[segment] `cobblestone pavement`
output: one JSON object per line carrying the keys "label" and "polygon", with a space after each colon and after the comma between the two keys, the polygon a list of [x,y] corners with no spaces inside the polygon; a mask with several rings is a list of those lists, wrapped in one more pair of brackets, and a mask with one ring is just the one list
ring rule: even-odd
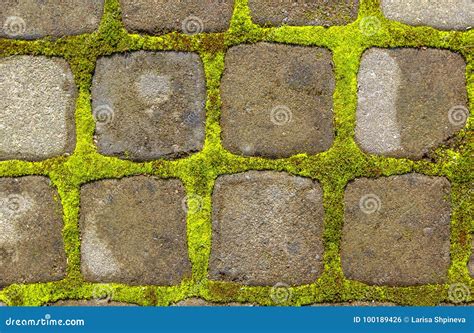
{"label": "cobblestone pavement", "polygon": [[400,0],[269,1],[265,0],[107,0],[103,1],[5,0],[0,8],[0,305],[94,306],[115,305],[388,305],[472,304],[474,300],[473,121],[471,114],[474,95],[474,3],[469,0],[420,1]]}

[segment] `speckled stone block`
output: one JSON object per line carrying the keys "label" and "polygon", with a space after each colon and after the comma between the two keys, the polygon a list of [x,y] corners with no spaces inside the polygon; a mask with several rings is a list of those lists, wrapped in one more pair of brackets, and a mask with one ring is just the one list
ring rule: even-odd
{"label": "speckled stone block", "polygon": [[191,268],[187,250],[186,227],[186,215],[183,205],[185,198],[185,189],[179,180],[166,180],[143,176],[136,176],[117,180],[102,180],[84,185],[81,189],[81,201],[80,224],[82,239],[81,251],[82,261],[82,271],[86,280],[96,282],[115,282],[133,285],[175,285],[180,283],[183,278],[190,278]]}
{"label": "speckled stone block", "polygon": [[265,43],[259,43],[251,45],[241,45],[230,48],[226,55],[224,72],[221,85],[222,101],[222,137],[224,148],[235,154],[250,156],[260,156],[272,158],[288,157],[300,153],[314,154],[330,149],[334,138],[333,119],[333,96],[335,84],[331,52],[325,49]]}
{"label": "speckled stone block", "polygon": [[474,2],[471,0],[439,0],[435,1],[419,0],[381,0],[382,11],[387,18],[405,23],[406,24],[417,26],[431,26],[439,29],[450,30],[464,30],[474,26]]}
{"label": "speckled stone block", "polygon": [[167,33],[173,31],[177,31],[189,34],[194,34],[204,32],[221,32],[225,31],[229,28],[234,6],[234,0],[202,0],[198,1],[184,0],[175,1],[165,0],[120,0],[123,14],[123,21],[125,26],[129,31],[141,33],[142,32],[153,34]]}
{"label": "speckled stone block", "polygon": [[33,39],[48,36],[59,37],[93,32],[98,29],[104,8],[104,0],[99,0],[3,0],[0,9],[0,37],[6,38],[27,39]]}
{"label": "speckled stone block", "polygon": [[321,26],[343,25],[348,24],[356,20],[359,0],[262,0],[249,0],[249,6],[251,10],[251,15],[254,22],[261,25],[272,26],[290,25],[295,26],[322,25]]}
{"label": "speckled stone block", "polygon": [[66,258],[62,235],[63,224],[62,217],[62,209],[57,192],[51,185],[48,178],[40,176],[28,176],[17,178],[0,178],[0,287],[16,283],[30,283],[54,281],[62,279],[66,273]]}
{"label": "speckled stone block", "polygon": [[77,91],[70,68],[65,60],[57,58],[48,58],[40,56],[15,56],[0,59],[0,160],[15,159],[40,160],[73,152],[75,144],[75,123],[74,114]]}
{"label": "speckled stone block", "polygon": [[424,158],[465,126],[469,114],[465,74],[466,65],[462,55],[447,50],[425,49],[385,49],[371,48],[363,54],[358,79],[359,84],[356,133],[356,141],[364,152],[379,155],[417,159]]}
{"label": "speckled stone block", "polygon": [[149,52],[141,51],[130,54],[119,54],[99,59],[93,80],[92,93],[93,114],[96,122],[95,136],[100,154],[141,161],[164,158],[175,158],[187,155],[200,150],[204,144],[206,87],[203,64],[198,55],[193,53],[173,52]]}
{"label": "speckled stone block", "polygon": [[322,190],[319,184],[309,179],[272,171],[265,172],[251,171],[239,174],[221,176],[217,179],[212,197],[213,201],[212,226],[212,246],[210,264],[210,279],[235,282],[247,285],[272,285],[281,284],[296,285],[313,283],[321,275],[323,268],[322,260],[323,250],[322,240],[323,224]]}
{"label": "speckled stone block", "polygon": [[405,175],[374,179],[360,178],[348,184],[345,193],[345,209],[341,251],[342,269],[348,279],[360,281],[372,285],[381,285],[404,286],[443,283],[447,281],[447,274],[450,263],[450,183],[444,177],[430,177],[418,174]]}

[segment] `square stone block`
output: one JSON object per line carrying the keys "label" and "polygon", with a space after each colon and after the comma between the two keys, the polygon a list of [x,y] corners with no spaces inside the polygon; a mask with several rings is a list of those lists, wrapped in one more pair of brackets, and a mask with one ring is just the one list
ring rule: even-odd
{"label": "square stone block", "polygon": [[14,56],[0,59],[0,160],[15,159],[40,160],[73,152],[75,144],[75,121],[74,116],[77,91],[72,73],[69,66],[65,60],[57,58],[48,58],[40,56]]}
{"label": "square stone block", "polygon": [[315,282],[323,270],[322,258],[324,249],[322,240],[323,222],[322,190],[318,183],[309,179],[290,175],[285,173],[270,171],[261,172],[251,171],[239,174],[221,176],[217,179],[213,193],[212,234],[212,247],[210,263],[210,279],[235,282],[247,285],[265,285],[288,284],[292,285],[309,284]]}
{"label": "square stone block", "polygon": [[28,176],[17,178],[0,178],[0,288],[15,283],[30,283],[56,281],[66,276],[66,258],[62,235],[63,224],[62,215],[62,207],[56,190],[52,187],[48,178],[40,176]]}
{"label": "square stone block", "polygon": [[264,43],[250,45],[241,45],[230,48],[226,56],[221,88],[222,94],[222,138],[224,147],[233,153],[248,156],[260,156],[274,158],[288,157],[300,153],[315,154],[331,148],[334,136],[332,107],[335,84],[331,52],[325,49]]}
{"label": "square stone block", "polygon": [[93,81],[92,92],[94,117],[96,121],[96,141],[101,154],[141,161],[152,160],[163,157],[172,158],[183,156],[200,150],[204,144],[206,86],[203,65],[198,55],[193,53],[171,52],[147,52],[142,51],[129,54],[119,54],[99,59]]}
{"label": "square stone block", "polygon": [[381,6],[384,14],[388,19],[399,21],[406,24],[417,26],[431,26],[439,29],[450,30],[463,30],[474,26],[474,2],[471,0],[439,0],[435,1],[419,0],[381,0]]}
{"label": "square stone block", "polygon": [[465,126],[469,114],[466,84],[466,65],[462,56],[447,50],[427,49],[385,49],[371,48],[363,54],[358,79],[359,84],[356,135],[356,140],[364,152],[379,155],[420,159],[445,142]]}
{"label": "square stone block", "polygon": [[102,180],[84,185],[81,190],[80,228],[82,236],[81,254],[82,258],[82,272],[86,280],[105,283],[110,282],[124,283],[132,285],[177,285],[182,279],[191,277],[191,265],[188,257],[186,231],[186,215],[183,202],[185,202],[185,189],[179,180],[166,180],[143,176],[136,176],[117,180]]}
{"label": "square stone block", "polygon": [[443,283],[447,281],[447,274],[450,263],[450,184],[444,177],[430,177],[418,174],[409,174],[405,175],[374,179],[360,178],[348,184],[345,194],[345,210],[341,254],[343,272],[347,278],[373,285],[381,285],[404,286]]}
{"label": "square stone block", "polygon": [[269,26],[279,26],[283,25],[298,26],[319,25],[323,26],[344,25],[351,23],[357,19],[358,6],[359,0],[262,0],[249,0],[249,4],[253,21],[257,24]]}
{"label": "square stone block", "polygon": [[0,9],[0,37],[6,38],[27,39],[33,39],[47,36],[60,37],[71,35],[77,35],[85,33],[91,33],[98,29],[104,8],[104,0],[98,0],[3,0]]}
{"label": "square stone block", "polygon": [[194,34],[204,32],[224,32],[229,28],[234,6],[234,0],[202,0],[198,1],[186,0],[120,0],[123,16],[123,21],[126,28],[131,32],[157,34],[167,33],[173,31],[177,31],[189,34]]}

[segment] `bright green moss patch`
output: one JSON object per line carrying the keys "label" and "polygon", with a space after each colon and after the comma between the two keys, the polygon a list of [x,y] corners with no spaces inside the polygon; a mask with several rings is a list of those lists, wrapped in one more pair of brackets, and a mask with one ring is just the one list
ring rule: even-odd
{"label": "bright green moss patch", "polygon": [[[70,64],[80,91],[76,107],[76,126],[77,144],[74,154],[41,162],[9,161],[0,162],[0,177],[14,177],[28,175],[45,175],[51,178],[59,193],[64,211],[64,226],[63,233],[68,261],[67,277],[62,281],[24,285],[12,285],[0,291],[0,300],[10,305],[41,305],[64,299],[89,299],[102,296],[111,300],[142,305],[170,305],[189,297],[200,297],[213,302],[238,302],[263,304],[300,305],[329,302],[362,301],[390,302],[409,305],[431,305],[447,302],[450,283],[463,283],[471,289],[470,303],[474,300],[474,280],[469,275],[467,267],[474,224],[472,185],[474,180],[473,163],[473,116],[468,120],[468,125],[445,146],[437,149],[429,160],[417,161],[369,156],[362,153],[354,141],[355,121],[357,102],[357,75],[362,54],[368,47],[429,47],[449,49],[461,53],[468,62],[466,77],[471,107],[474,102],[474,31],[458,32],[443,32],[427,27],[412,27],[385,19],[379,9],[379,0],[361,0],[358,21],[346,26],[262,28],[252,23],[247,0],[237,0],[230,28],[226,33],[189,35],[172,33],[161,36],[144,36],[127,33],[123,27],[118,0],[107,0],[103,19],[98,31],[92,34],[64,38],[29,41],[0,40],[0,57],[25,54],[64,57]],[[318,180],[323,185],[325,218],[324,245],[324,274],[312,284],[285,289],[286,295],[275,297],[271,287],[252,287],[208,280],[207,275],[211,246],[211,198],[214,181],[221,174],[270,169],[280,170]],[[222,148],[220,137],[220,79],[224,70],[225,50],[234,45],[259,41],[326,47],[332,51],[337,82],[334,97],[334,122],[336,138],[333,147],[328,151],[315,156],[299,155],[286,159],[272,160],[234,156]],[[131,52],[138,50],[169,50],[198,52],[204,62],[208,91],[206,107],[207,113],[205,146],[200,153],[175,161],[163,160],[145,163],[137,163],[99,155],[93,141],[95,123],[92,115],[90,90],[96,58],[119,52]],[[446,177],[452,182],[451,264],[448,284],[397,288],[369,286],[344,278],[339,255],[344,209],[343,202],[344,190],[348,182],[358,177],[377,177],[413,172]],[[81,185],[98,179],[123,177],[140,174],[148,174],[166,178],[179,178],[185,184],[190,204],[187,221],[189,256],[193,266],[193,277],[177,286],[129,286],[117,284],[94,284],[83,281],[80,268],[80,238],[78,224]],[[375,24],[375,33],[365,33]]]}

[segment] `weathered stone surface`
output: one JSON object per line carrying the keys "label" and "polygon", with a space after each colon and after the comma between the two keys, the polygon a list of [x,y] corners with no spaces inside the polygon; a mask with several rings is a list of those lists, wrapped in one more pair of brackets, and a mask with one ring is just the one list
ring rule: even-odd
{"label": "weathered stone surface", "polygon": [[381,49],[373,48],[363,54],[359,76],[359,88],[356,133],[356,140],[364,152],[388,156],[418,159],[422,158],[464,127],[469,115],[465,75],[466,65],[461,55],[446,50],[424,49]]}
{"label": "weathered stone surface", "polygon": [[364,306],[370,307],[373,306],[397,306],[397,304],[388,302],[379,302],[371,301],[373,302],[356,301],[352,301],[352,302],[332,303],[317,303],[310,305],[313,306],[359,306],[357,307]]}
{"label": "weathered stone surface", "polygon": [[283,25],[293,25],[297,26],[310,25],[321,25],[325,26],[340,25],[344,25],[354,21],[357,17],[358,5],[359,0],[300,0],[296,1],[288,0],[282,0],[278,1],[272,0],[249,0],[249,4],[252,14],[252,18],[255,23],[262,25],[278,26]]}
{"label": "weathered stone surface", "polygon": [[469,272],[472,278],[473,277],[474,279],[474,238],[471,243],[472,252],[472,256],[471,254],[470,259],[468,265]]}
{"label": "weathered stone surface", "polygon": [[230,48],[226,56],[224,73],[222,81],[222,137],[224,147],[233,153],[249,156],[261,156],[274,158],[285,157],[300,153],[314,154],[331,148],[334,136],[333,129],[332,98],[335,87],[331,54],[327,49],[262,43],[251,45],[241,45]]}
{"label": "weathered stone surface", "polygon": [[251,171],[245,173],[221,176],[217,179],[213,195],[212,247],[210,263],[210,279],[215,280],[231,281],[249,285],[274,285],[281,282],[290,285],[306,284],[314,282],[322,272],[323,268],[322,262],[323,246],[322,240],[323,220],[322,191],[319,184],[309,179],[271,171],[265,172]]}
{"label": "weathered stone surface", "polygon": [[187,299],[179,302],[174,305],[177,306],[254,306],[253,304],[245,303],[238,303],[234,302],[228,303],[216,303],[205,301],[204,299],[196,298],[189,298]]}
{"label": "weathered stone surface", "polygon": [[136,32],[142,32],[154,34],[174,31],[178,31],[190,34],[205,32],[223,32],[229,28],[234,6],[234,0],[228,0],[175,1],[163,0],[120,0],[122,8],[124,24],[129,31]]}
{"label": "weathered stone surface", "polygon": [[0,37],[23,39],[33,39],[47,36],[58,37],[93,32],[98,28],[103,12],[104,0],[21,0],[3,0],[0,9]]}
{"label": "weathered stone surface", "polygon": [[384,15],[388,18],[408,24],[418,26],[428,25],[439,29],[454,30],[463,30],[474,26],[474,3],[470,0],[454,0],[432,1],[408,0],[381,0],[381,4]]}
{"label": "weathered stone surface", "polygon": [[75,129],[74,114],[77,91],[71,71],[65,60],[57,58],[48,58],[40,56],[14,56],[0,59],[0,160],[15,159],[40,160],[67,153],[72,153],[75,145]]}
{"label": "weathered stone surface", "polygon": [[5,303],[1,302],[0,301],[0,306],[7,306]]}
{"label": "weathered stone surface", "polygon": [[449,201],[450,185],[444,177],[432,177],[416,174],[406,175],[375,179],[360,178],[350,183],[345,191],[345,212],[341,251],[342,268],[347,278],[364,282],[369,284],[405,286],[445,282],[450,262],[450,205]]}
{"label": "weathered stone surface", "polygon": [[204,140],[206,91],[203,64],[197,54],[176,52],[147,52],[141,51],[126,55],[121,54],[98,59],[92,90],[93,110],[96,121],[96,138],[100,153],[135,160],[151,160],[163,157],[176,157],[201,150]]}
{"label": "weathered stone surface", "polygon": [[28,176],[19,178],[0,178],[0,287],[15,283],[29,283],[59,280],[65,276],[66,270],[66,258],[62,235],[63,222],[62,217],[62,210],[57,191],[51,187],[48,177]]}
{"label": "weathered stone surface", "polygon": [[142,176],[137,176],[118,180],[103,180],[84,185],[81,190],[81,205],[80,224],[82,239],[81,253],[82,257],[82,271],[87,281],[98,282],[118,282],[136,285],[144,284],[171,285],[179,284],[181,280],[191,275],[191,266],[188,258],[186,232],[186,218],[182,203],[185,197],[184,187],[179,180],[165,180]]}
{"label": "weathered stone surface", "polygon": [[112,301],[102,300],[61,300],[54,303],[48,304],[48,306],[85,306],[89,307],[90,306],[94,307],[99,306],[99,307],[106,306],[135,306],[135,304],[132,304]]}

